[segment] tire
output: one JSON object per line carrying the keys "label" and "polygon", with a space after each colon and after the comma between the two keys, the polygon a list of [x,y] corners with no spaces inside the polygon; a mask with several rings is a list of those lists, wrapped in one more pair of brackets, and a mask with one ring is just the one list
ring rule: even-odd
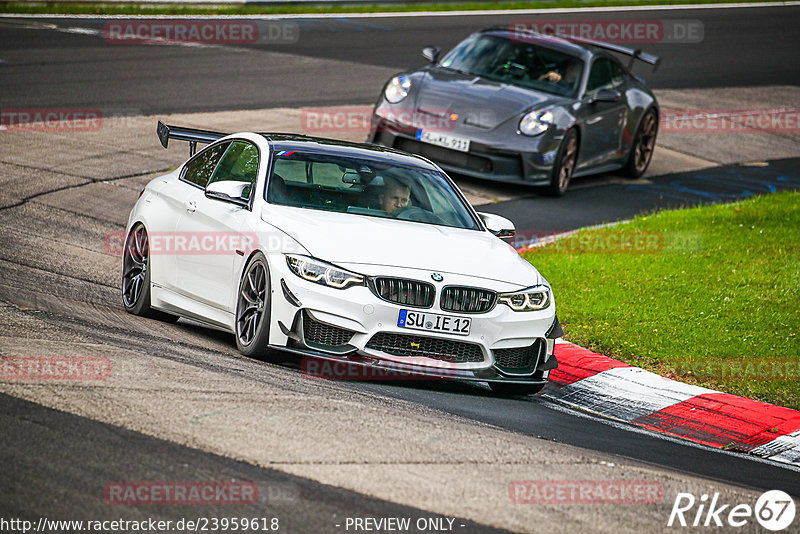
{"label": "tire", "polygon": [[123,304],[127,312],[136,315],[173,323],[179,320],[178,316],[156,310],[151,307],[151,298],[149,240],[146,229],[142,223],[137,223],[131,229],[126,239],[123,251],[122,286],[122,296]]}
{"label": "tire", "polygon": [[559,197],[564,195],[569,185],[576,165],[579,146],[577,131],[573,128],[566,132],[557,153],[549,185],[542,189],[542,193],[548,196]]}
{"label": "tire", "polygon": [[622,174],[627,177],[633,179],[640,178],[646,171],[652,159],[658,130],[658,122],[656,114],[653,109],[649,109],[644,115],[637,130],[626,165],[622,170]]}
{"label": "tire", "polygon": [[240,281],[237,296],[235,335],[237,347],[242,355],[264,359],[269,355],[268,347],[271,311],[271,298],[269,269],[265,256],[260,252],[256,252],[247,263]]}
{"label": "tire", "polygon": [[544,384],[536,385],[530,385],[507,383],[497,382],[499,383],[489,382],[489,385],[493,392],[503,396],[525,396],[537,394],[544,388]]}

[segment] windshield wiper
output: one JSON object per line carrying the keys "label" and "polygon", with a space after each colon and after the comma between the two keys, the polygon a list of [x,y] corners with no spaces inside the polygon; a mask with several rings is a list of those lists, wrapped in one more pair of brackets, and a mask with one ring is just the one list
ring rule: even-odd
{"label": "windshield wiper", "polygon": [[465,70],[439,65],[442,68],[446,70],[469,76],[478,76],[480,75]]}

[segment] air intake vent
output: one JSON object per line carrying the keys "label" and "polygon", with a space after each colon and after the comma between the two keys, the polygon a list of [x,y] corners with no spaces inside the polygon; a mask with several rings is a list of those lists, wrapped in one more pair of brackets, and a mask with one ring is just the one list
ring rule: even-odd
{"label": "air intake vent", "polygon": [[495,359],[495,366],[504,372],[511,374],[530,374],[534,372],[538,364],[546,349],[546,340],[539,338],[532,345],[525,347],[501,349],[494,349],[493,352]]}
{"label": "air intake vent", "polygon": [[483,353],[479,345],[464,342],[413,335],[379,332],[372,337],[365,348],[378,350],[394,356],[405,357],[425,357],[455,363],[478,362],[484,361]]}
{"label": "air intake vent", "polygon": [[303,326],[303,332],[305,341],[332,347],[346,345],[355,333],[349,330],[326,324],[315,320],[307,311],[303,310],[302,314]]}

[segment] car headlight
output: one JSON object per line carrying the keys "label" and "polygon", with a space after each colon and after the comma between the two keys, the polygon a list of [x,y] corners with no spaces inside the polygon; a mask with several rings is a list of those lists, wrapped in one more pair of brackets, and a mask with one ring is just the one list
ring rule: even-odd
{"label": "car headlight", "polygon": [[546,131],[553,123],[554,118],[552,113],[549,111],[532,111],[525,115],[521,120],[519,124],[519,131],[525,135],[532,136],[539,135]]}
{"label": "car headlight", "polygon": [[384,93],[386,100],[393,104],[398,103],[408,96],[408,91],[411,86],[411,82],[408,76],[402,75],[392,78],[385,88]]}
{"label": "car headlight", "polygon": [[513,311],[532,311],[545,309],[551,305],[550,290],[545,286],[536,286],[517,292],[500,294],[498,297],[498,302],[508,305]]}
{"label": "car headlight", "polygon": [[339,289],[344,289],[353,285],[364,285],[364,278],[362,275],[345,270],[328,263],[310,257],[299,255],[286,255],[287,262],[288,266],[292,272],[303,279],[323,285]]}

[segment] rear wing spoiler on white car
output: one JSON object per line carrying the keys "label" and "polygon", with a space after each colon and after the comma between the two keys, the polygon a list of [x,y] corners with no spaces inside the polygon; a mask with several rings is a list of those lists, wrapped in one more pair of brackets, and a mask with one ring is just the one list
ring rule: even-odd
{"label": "rear wing spoiler on white car", "polygon": [[206,144],[211,143],[230,134],[225,133],[168,125],[159,120],[157,127],[157,134],[162,145],[166,149],[168,146],[169,139],[172,139],[189,142],[189,154],[191,158],[196,152],[197,143]]}

